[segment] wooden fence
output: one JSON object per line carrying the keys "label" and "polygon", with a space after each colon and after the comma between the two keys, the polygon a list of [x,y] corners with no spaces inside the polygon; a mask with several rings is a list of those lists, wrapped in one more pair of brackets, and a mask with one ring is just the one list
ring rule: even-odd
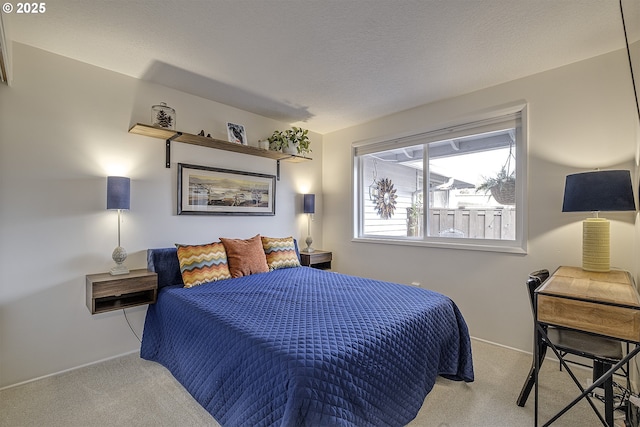
{"label": "wooden fence", "polygon": [[[495,209],[477,208],[475,209],[431,209],[430,228],[429,236],[458,237],[485,239],[514,240],[516,224],[515,217],[515,208]],[[422,236],[421,220],[415,222],[408,213],[407,218],[407,236]],[[422,212],[412,218],[422,218]]]}

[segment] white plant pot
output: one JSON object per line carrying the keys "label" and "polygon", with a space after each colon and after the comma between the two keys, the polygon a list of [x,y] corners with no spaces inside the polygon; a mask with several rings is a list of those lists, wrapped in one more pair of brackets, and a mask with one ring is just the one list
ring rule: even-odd
{"label": "white plant pot", "polygon": [[296,155],[298,154],[297,147],[290,145],[286,146],[288,147],[283,148],[283,153]]}

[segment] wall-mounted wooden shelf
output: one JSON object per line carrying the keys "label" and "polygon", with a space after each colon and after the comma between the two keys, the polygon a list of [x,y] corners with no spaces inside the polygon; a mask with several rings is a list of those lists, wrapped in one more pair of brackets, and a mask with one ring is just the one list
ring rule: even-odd
{"label": "wall-mounted wooden shelf", "polygon": [[279,174],[279,164],[280,160],[291,162],[300,162],[312,159],[306,157],[268,150],[246,145],[239,144],[212,138],[177,131],[138,123],[129,129],[129,133],[131,133],[166,140],[166,167],[170,169],[170,149],[171,141],[173,141],[233,152],[268,158],[278,161],[278,176]]}

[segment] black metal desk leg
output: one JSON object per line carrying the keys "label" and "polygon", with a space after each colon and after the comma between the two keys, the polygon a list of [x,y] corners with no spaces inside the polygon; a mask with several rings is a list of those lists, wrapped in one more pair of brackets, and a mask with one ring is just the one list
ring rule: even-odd
{"label": "black metal desk leg", "polygon": [[613,380],[612,376],[608,376],[603,385],[605,392],[605,420],[609,426],[614,426],[614,412],[613,397],[614,399],[612,387]]}
{"label": "black metal desk leg", "polygon": [[[554,422],[561,416],[574,406],[582,399],[586,397],[589,401],[589,394],[596,388],[601,386],[608,379],[612,379],[615,372],[628,362],[640,352],[640,345],[636,345],[636,347],[621,360],[612,367],[597,380],[592,383],[588,388],[584,389],[580,396],[577,397],[569,404],[546,423],[545,426],[551,425]],[[596,414],[605,422],[607,421],[603,420],[599,412]],[[568,367],[564,361],[562,361],[566,369]],[[610,424],[611,427],[612,427],[613,423]]]}
{"label": "black metal desk leg", "polygon": [[534,330],[534,427],[538,427],[538,411],[539,389],[539,373],[540,365],[539,342],[540,333],[539,328],[541,328],[536,319],[534,322],[535,325]]}

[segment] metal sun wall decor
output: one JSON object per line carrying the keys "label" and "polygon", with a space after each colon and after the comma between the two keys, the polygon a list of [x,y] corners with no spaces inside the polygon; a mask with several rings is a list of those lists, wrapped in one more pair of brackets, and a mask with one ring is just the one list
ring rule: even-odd
{"label": "metal sun wall decor", "polygon": [[377,183],[377,194],[374,202],[376,206],[375,207],[379,216],[383,219],[388,219],[393,216],[396,206],[397,194],[391,179],[387,178],[382,178]]}

